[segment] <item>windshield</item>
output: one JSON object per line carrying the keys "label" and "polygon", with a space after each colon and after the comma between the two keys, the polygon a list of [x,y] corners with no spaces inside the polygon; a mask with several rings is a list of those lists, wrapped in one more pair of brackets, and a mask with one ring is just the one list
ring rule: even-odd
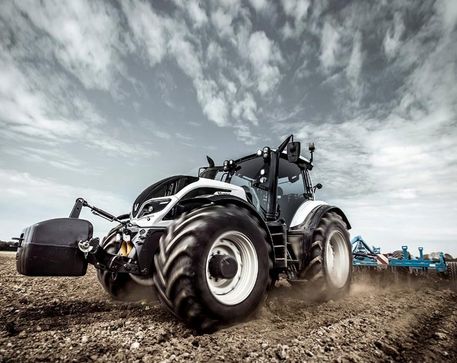
{"label": "windshield", "polygon": [[248,201],[256,208],[259,213],[265,213],[267,205],[268,195],[267,187],[266,183],[261,184],[261,180],[262,175],[268,176],[268,165],[262,157],[256,157],[239,162],[237,169],[231,177],[230,174],[219,169],[206,169],[200,176],[207,178],[221,181],[233,184],[241,187],[245,190]]}

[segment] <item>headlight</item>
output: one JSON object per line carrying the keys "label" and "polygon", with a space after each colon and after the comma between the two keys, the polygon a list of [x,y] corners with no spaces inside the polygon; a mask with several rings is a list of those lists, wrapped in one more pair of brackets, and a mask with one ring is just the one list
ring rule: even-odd
{"label": "headlight", "polygon": [[140,218],[144,216],[156,213],[162,210],[170,203],[171,199],[170,198],[167,198],[163,199],[158,199],[147,202],[139,213],[138,218]]}

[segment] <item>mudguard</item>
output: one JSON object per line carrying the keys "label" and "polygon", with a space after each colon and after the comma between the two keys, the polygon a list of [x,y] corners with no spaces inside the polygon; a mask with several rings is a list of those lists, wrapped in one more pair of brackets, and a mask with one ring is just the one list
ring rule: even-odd
{"label": "mudguard", "polygon": [[190,204],[195,205],[216,204],[234,204],[238,206],[249,210],[252,214],[256,216],[259,222],[259,223],[266,232],[270,243],[273,245],[272,238],[267,225],[264,219],[252,205],[248,202],[236,196],[227,194],[220,194],[216,195],[211,195],[203,197],[198,197],[177,203],[181,205]]}
{"label": "mudguard", "polygon": [[297,222],[298,218],[303,218],[300,222],[290,227],[291,234],[297,233],[302,236],[302,240],[303,242],[299,251],[298,252],[299,259],[302,264],[306,266],[306,261],[308,260],[310,248],[313,238],[314,232],[323,216],[327,213],[333,211],[340,215],[347,226],[348,230],[352,228],[346,216],[340,208],[326,204],[327,203],[316,201],[309,201],[302,204],[302,206],[298,209],[296,214],[293,219],[293,222]]}
{"label": "mudguard", "polygon": [[329,205],[327,203],[320,201],[306,201],[299,207],[292,220],[290,227],[292,230],[296,230],[303,229],[312,230],[317,227],[322,216],[328,212],[333,211],[340,215],[343,219],[347,226],[348,230],[352,228],[351,227],[349,220],[341,209],[337,207]]}

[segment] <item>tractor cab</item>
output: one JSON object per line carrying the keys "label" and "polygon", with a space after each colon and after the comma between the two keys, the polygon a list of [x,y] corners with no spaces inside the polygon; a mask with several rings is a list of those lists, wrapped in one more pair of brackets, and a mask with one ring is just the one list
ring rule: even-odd
{"label": "tractor cab", "polygon": [[[242,187],[245,191],[248,202],[254,206],[258,213],[266,218],[268,208],[268,204],[271,197],[269,178],[271,165],[269,158],[264,158],[262,153],[258,152],[236,160],[226,160],[222,166],[211,166],[200,170],[200,177],[221,181]],[[276,216],[280,219],[282,219],[289,225],[298,207],[304,202],[308,200],[314,200],[314,194],[309,171],[311,165],[309,161],[301,156],[300,163],[290,163],[286,152],[282,152],[279,157],[276,192],[276,207],[277,211]]]}

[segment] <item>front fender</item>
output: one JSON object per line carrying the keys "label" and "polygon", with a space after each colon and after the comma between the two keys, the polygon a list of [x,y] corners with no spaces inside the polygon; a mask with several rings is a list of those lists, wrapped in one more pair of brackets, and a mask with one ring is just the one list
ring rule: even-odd
{"label": "front fender", "polygon": [[272,238],[267,225],[265,221],[263,216],[248,202],[238,197],[232,195],[224,194],[217,195],[213,195],[202,197],[198,197],[176,203],[183,205],[192,205],[193,208],[198,205],[213,204],[223,205],[226,204],[234,204],[242,208],[248,209],[258,220],[260,225],[265,231],[267,235],[269,241],[273,246]]}

